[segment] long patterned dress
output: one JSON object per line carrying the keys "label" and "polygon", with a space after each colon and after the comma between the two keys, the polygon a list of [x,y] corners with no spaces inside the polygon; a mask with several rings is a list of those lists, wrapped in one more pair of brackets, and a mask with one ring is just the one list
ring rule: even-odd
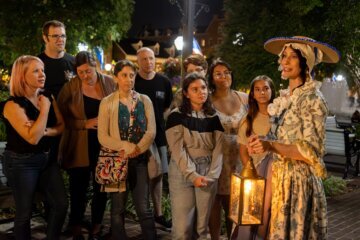
{"label": "long patterned dress", "polygon": [[230,177],[233,172],[240,172],[241,168],[241,163],[239,153],[239,144],[237,141],[237,135],[240,123],[240,122],[247,113],[247,105],[241,99],[241,105],[239,110],[232,115],[228,115],[217,110],[216,111],[220,119],[222,125],[224,129],[224,134],[223,157],[223,165],[221,174],[219,178],[218,185],[218,194],[225,195],[230,195]]}
{"label": "long patterned dress", "polygon": [[272,199],[270,235],[269,239],[273,240],[278,239],[302,239],[307,240],[314,239],[326,239],[327,233],[327,215],[326,217],[327,205],[322,180],[326,175],[326,169],[323,161],[323,157],[325,150],[324,143],[325,131],[324,127],[328,111],[325,100],[320,92],[317,88],[315,82],[311,80],[307,80],[304,85],[295,89],[292,95],[288,98],[290,102],[286,112],[276,132],[277,138],[287,144],[295,144],[300,153],[310,161],[310,164],[276,154],[273,164],[272,186],[273,192]]}

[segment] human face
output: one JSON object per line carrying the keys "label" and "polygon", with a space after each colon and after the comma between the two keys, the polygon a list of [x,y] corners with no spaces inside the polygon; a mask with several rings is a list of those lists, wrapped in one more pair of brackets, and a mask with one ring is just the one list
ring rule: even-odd
{"label": "human face", "polygon": [[36,60],[32,60],[29,64],[25,74],[25,79],[26,85],[32,89],[37,90],[35,89],[43,88],[45,84],[45,78],[44,67],[43,63],[40,62]]}
{"label": "human face", "polygon": [[186,92],[185,91],[185,95],[190,101],[192,108],[197,111],[201,110],[203,105],[206,101],[208,96],[208,89],[206,84],[204,80],[200,79],[198,79],[189,84],[189,86]]}
{"label": "human face", "polygon": [[271,88],[268,82],[264,80],[259,80],[254,83],[254,99],[256,100],[258,104],[268,104],[270,101],[272,94]]}
{"label": "human face", "polygon": [[139,67],[139,71],[143,72],[148,74],[153,72],[155,68],[155,57],[153,52],[149,50],[144,50],[140,52],[139,52],[137,56],[137,60]]}
{"label": "human face", "polygon": [[96,71],[95,67],[93,67],[86,63],[87,64],[83,64],[78,67],[77,68],[77,74],[80,79],[86,83],[91,84],[89,85],[96,83],[97,77]]}
{"label": "human face", "polygon": [[48,34],[47,36],[43,35],[43,38],[45,42],[46,46],[46,47],[49,51],[59,53],[64,51],[66,42],[66,33],[64,28],[62,27],[56,27],[50,26],[49,29]]}
{"label": "human face", "polygon": [[191,73],[196,72],[202,75],[203,76],[207,75],[206,74],[206,73],[205,69],[201,66],[195,65],[191,63],[190,63],[187,65],[186,74],[190,74]]}
{"label": "human face", "polygon": [[117,80],[119,88],[122,91],[127,92],[133,89],[135,81],[135,78],[136,74],[133,68],[129,66],[126,66],[121,69],[115,77],[116,81]]}
{"label": "human face", "polygon": [[296,52],[290,47],[286,47],[281,56],[281,58],[280,65],[282,70],[281,75],[283,79],[295,79],[300,77],[301,68],[300,67],[300,60]]}
{"label": "human face", "polygon": [[215,89],[230,89],[232,83],[232,79],[231,72],[226,66],[220,65],[216,65],[213,72],[213,79],[215,87]]}

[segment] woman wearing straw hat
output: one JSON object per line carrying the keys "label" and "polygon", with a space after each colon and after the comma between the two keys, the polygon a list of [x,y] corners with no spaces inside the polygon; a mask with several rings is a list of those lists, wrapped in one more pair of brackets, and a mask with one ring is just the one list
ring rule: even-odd
{"label": "woman wearing straw hat", "polygon": [[272,201],[269,239],[325,239],[327,234],[326,200],[321,179],[327,175],[323,159],[325,151],[324,142],[325,132],[324,125],[328,111],[326,103],[318,88],[318,84],[313,79],[313,67],[320,62],[336,63],[339,59],[339,55],[336,49],[327,44],[305,37],[279,37],[268,40],[264,46],[268,52],[279,55],[279,67],[282,79],[289,79],[289,88],[281,92],[279,97],[267,108],[272,121],[271,136],[264,138],[257,136],[250,136],[248,150],[253,153],[260,153],[267,150],[274,152],[274,157],[272,183]]}

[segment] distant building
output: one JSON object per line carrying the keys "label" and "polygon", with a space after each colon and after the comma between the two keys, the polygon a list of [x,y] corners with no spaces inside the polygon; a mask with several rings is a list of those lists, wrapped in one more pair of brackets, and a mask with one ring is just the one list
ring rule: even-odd
{"label": "distant building", "polygon": [[[179,57],[180,52],[175,49],[174,41],[177,37],[182,35],[182,29],[169,28],[161,29],[153,29],[145,25],[136,38],[123,39],[119,42],[113,42],[112,48],[105,52],[105,60],[107,64],[113,60],[117,61],[121,59],[127,59],[136,62],[136,51],[142,47],[148,47],[154,50],[155,56],[156,58],[157,70],[161,69],[161,65],[168,57]],[[208,58],[213,56],[216,49],[223,41],[223,31],[225,20],[223,14],[219,15],[214,15],[208,26],[198,27],[194,30],[194,35],[200,46],[203,55]]]}
{"label": "distant building", "polygon": [[[201,48],[202,52],[205,56],[211,56],[214,52],[217,46],[223,42],[223,31],[225,20],[223,13],[219,15],[214,15],[213,19],[210,22],[208,26],[202,26],[204,27],[199,26],[194,29],[194,36],[198,42]],[[165,29],[152,29],[145,25],[143,29],[138,35],[139,40],[140,39],[165,42],[173,43],[176,38],[182,34],[182,28],[176,29],[167,28]]]}
{"label": "distant building", "polygon": [[128,39],[124,39],[118,42],[113,42],[111,58],[115,61],[118,61],[122,59],[127,59],[136,63],[137,58],[136,54],[138,49],[143,47],[147,47],[153,50],[156,58],[156,71],[161,70],[161,65],[166,59],[170,57],[174,58],[179,56],[179,52],[176,49],[173,43],[167,42],[154,41],[145,39],[130,38]]}

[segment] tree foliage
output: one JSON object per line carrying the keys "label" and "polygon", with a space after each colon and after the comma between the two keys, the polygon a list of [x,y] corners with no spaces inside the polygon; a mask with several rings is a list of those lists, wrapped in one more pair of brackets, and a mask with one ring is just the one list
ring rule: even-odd
{"label": "tree foliage", "polygon": [[342,0],[340,1],[330,1],[325,23],[326,33],[332,41],[336,42],[336,46],[342,54],[342,58],[341,63],[347,74],[347,78],[350,85],[356,85],[360,89],[360,1],[356,0]]}
{"label": "tree foliage", "polygon": [[29,54],[36,55],[41,52],[43,45],[42,34],[41,32],[43,23],[49,20],[56,19],[62,22],[66,25],[67,39],[67,51],[73,54],[76,53],[78,43],[82,42],[87,44],[91,47],[100,46],[104,48],[108,47],[112,40],[120,40],[131,26],[131,17],[134,5],[134,0],[80,0],[76,1],[72,0],[1,0],[0,21],[0,58],[5,65],[10,65],[17,56],[24,54]]}
{"label": "tree foliage", "polygon": [[[218,49],[218,54],[232,65],[235,73],[236,83],[237,87],[248,86],[250,81],[256,76],[262,74],[269,75],[279,86],[280,82],[280,75],[277,69],[278,65],[276,56],[268,53],[264,50],[263,45],[266,40],[273,37],[286,36],[307,36],[320,41],[326,42],[337,47],[345,55],[349,53],[352,48],[353,57],[357,51],[357,61],[359,61],[359,16],[360,12],[359,5],[359,1],[353,0],[339,0],[335,1],[329,0],[265,0],[261,1],[245,0],[229,0],[225,2],[226,20],[224,42]],[[321,65],[317,68],[318,72],[318,76],[327,76],[333,72],[335,68],[345,64],[346,60],[342,59],[341,64],[333,65]],[[357,30],[357,35],[353,33]]]}

